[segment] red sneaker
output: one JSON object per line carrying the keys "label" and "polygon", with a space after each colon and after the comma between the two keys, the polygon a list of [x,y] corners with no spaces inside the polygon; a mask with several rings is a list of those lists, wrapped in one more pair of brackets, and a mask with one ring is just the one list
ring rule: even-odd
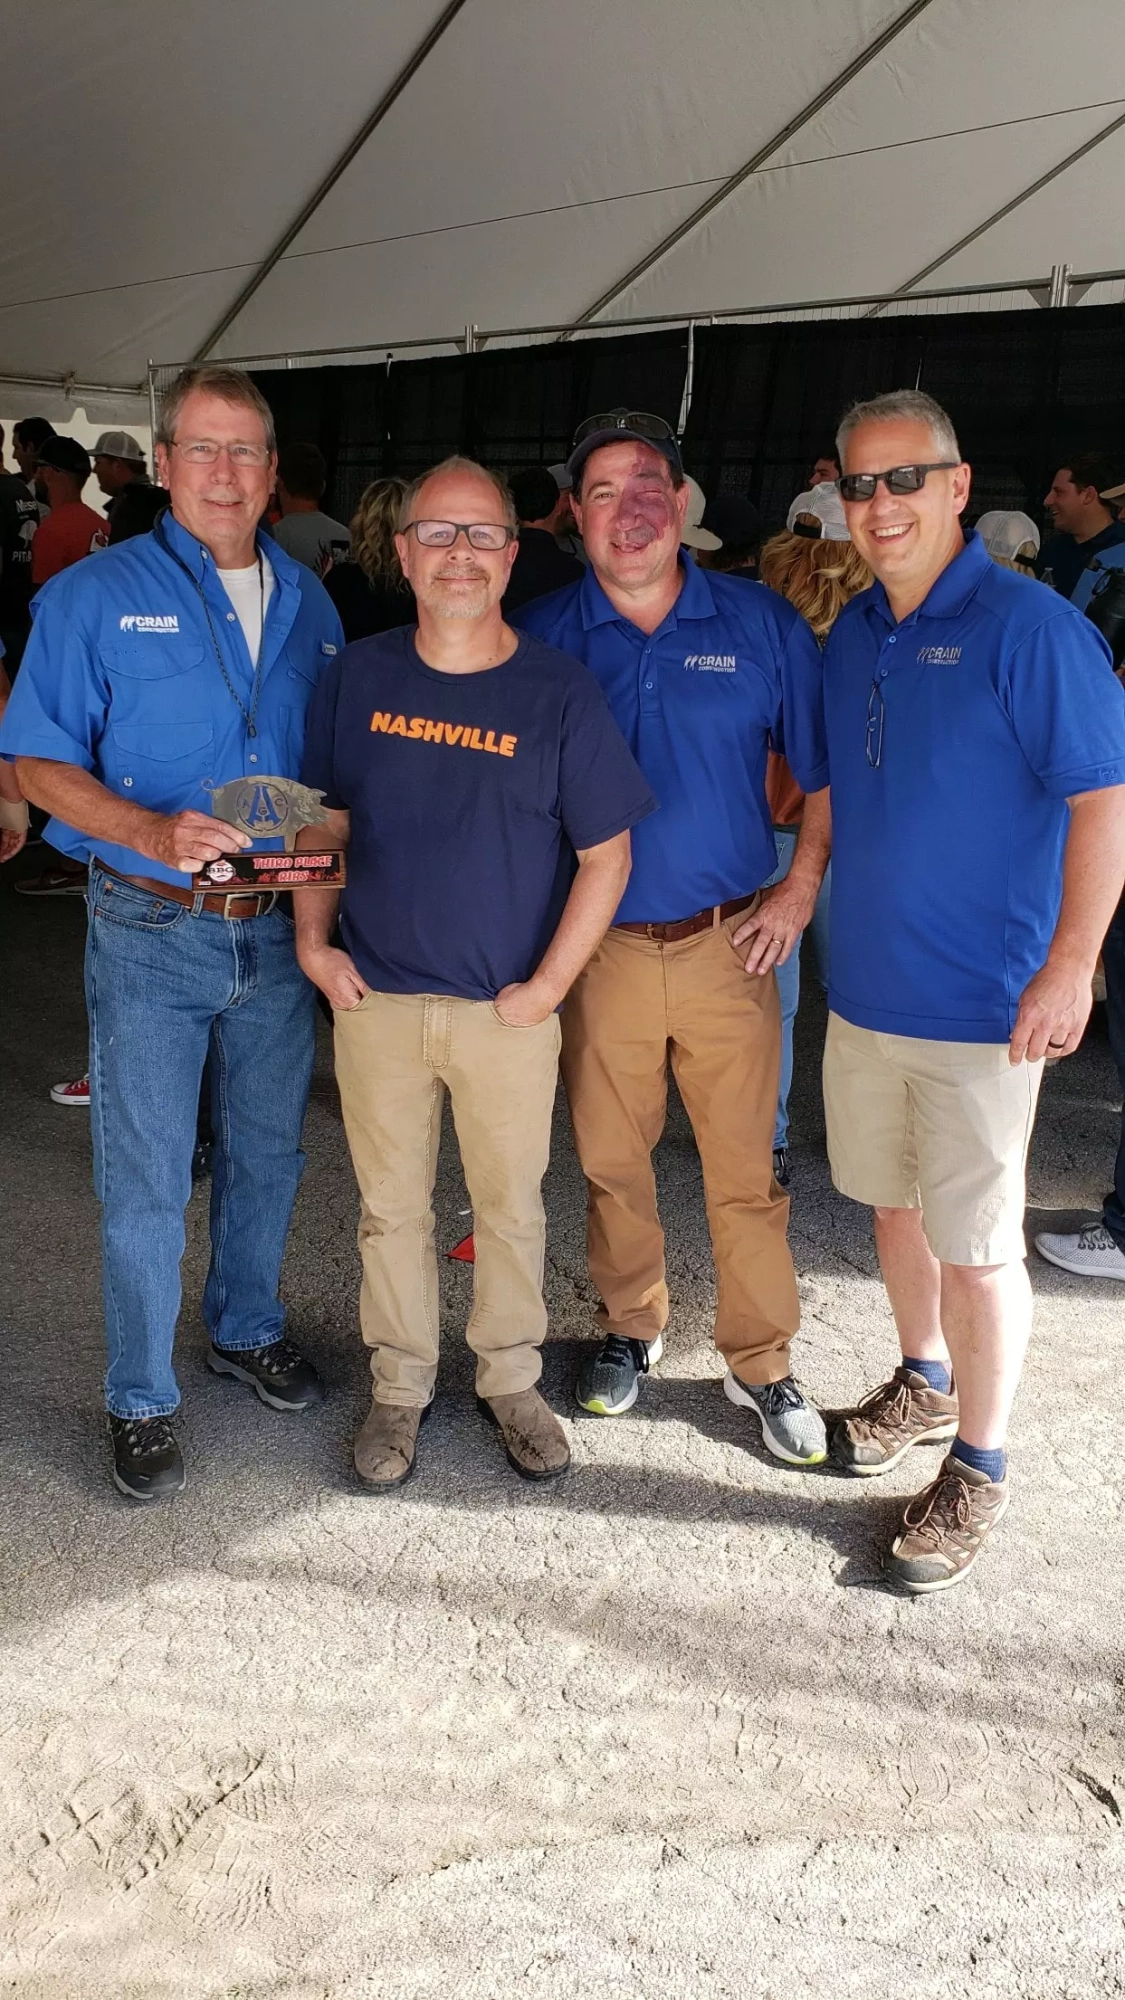
{"label": "red sneaker", "polygon": [[50,1094],[51,1101],[57,1104],[88,1108],[90,1104],[89,1074],[72,1081],[59,1083],[51,1087]]}

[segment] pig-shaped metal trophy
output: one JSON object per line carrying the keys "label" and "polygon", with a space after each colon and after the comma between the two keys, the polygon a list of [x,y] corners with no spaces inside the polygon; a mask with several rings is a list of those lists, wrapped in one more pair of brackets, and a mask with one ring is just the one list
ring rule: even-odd
{"label": "pig-shaped metal trophy", "polygon": [[193,886],[200,892],[217,890],[228,893],[249,889],[289,889],[296,886],[316,885],[339,887],[346,881],[343,850],[328,848],[295,852],[296,835],[300,827],[325,823],[324,793],[284,777],[268,776],[234,779],[218,787],[205,782],[204,789],[210,793],[213,815],[256,839],[284,839],[286,853],[239,851],[208,863],[193,877]]}

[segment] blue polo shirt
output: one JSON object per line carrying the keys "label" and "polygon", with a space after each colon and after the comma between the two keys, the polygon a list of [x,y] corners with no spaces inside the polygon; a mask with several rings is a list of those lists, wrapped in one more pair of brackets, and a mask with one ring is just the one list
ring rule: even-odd
{"label": "blue polo shirt", "polygon": [[[211,812],[210,786],[241,777],[299,777],[308,703],[321,671],[345,643],[337,613],[318,578],[265,537],[259,543],[275,574],[266,614],[255,737],[220,671],[200,594],[206,602],[227,674],[249,710],[254,666],[239,622],[207,549],[168,513],[156,531],[115,546],[58,574],[33,600],[34,624],[0,732],[0,755],[37,757],[78,765],[123,799],[170,815],[186,809]],[[185,875],[136,851],[78,833],[52,820],[46,832],[53,844],[74,855],[93,855],[119,871],[184,885]],[[260,839],[255,848],[279,848],[281,840]]]}
{"label": "blue polo shirt", "polygon": [[616,722],[660,803],[660,810],[633,830],[633,870],[616,921],[667,922],[755,891],[776,871],[777,859],[765,789],[767,751],[783,751],[803,791],[816,792],[829,782],[823,726],[821,655],[809,627],[785,601],[763,586],[703,571],[682,554],[683,585],[671,613],[650,637],[616,611],[590,567],[582,581],[518,609],[512,622],[585,663],[600,684]]}
{"label": "blue polo shirt", "polygon": [[853,599],[840,615],[826,644],[824,686],[832,792],[833,844],[829,1005],[855,1026],[908,1037],[978,1043],[1008,1041],[1024,987],[1043,964],[1058,918],[1069,796],[1125,783],[1125,693],[1112,672],[1107,646],[1090,622],[1048,587],[997,566],[974,531],[919,608],[897,625],[880,583]]}

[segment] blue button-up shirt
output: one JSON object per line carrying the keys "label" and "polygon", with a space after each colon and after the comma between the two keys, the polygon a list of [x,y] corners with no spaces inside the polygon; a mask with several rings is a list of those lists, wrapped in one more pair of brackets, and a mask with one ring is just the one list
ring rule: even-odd
{"label": "blue button-up shirt", "polygon": [[617,612],[590,567],[582,581],[518,609],[514,622],[585,663],[600,683],[616,721],[659,802],[659,811],[632,829],[632,873],[616,920],[665,923],[755,891],[776,871],[777,859],[765,789],[767,751],[782,750],[804,791],[818,791],[829,782],[823,725],[821,656],[810,629],[789,604],[762,585],[703,571],[684,555],[682,589],[670,613],[651,636]]}
{"label": "blue button-up shirt", "polygon": [[829,1006],[861,1028],[924,1039],[1000,1043],[1009,1040],[1024,987],[1043,964],[1058,918],[1069,797],[1125,783],[1125,693],[1114,677],[1106,644],[1090,622],[1048,587],[994,565],[975,531],[917,609],[897,623],[880,583],[853,599],[836,621],[825,649],[825,701],[832,793],[833,845]]}
{"label": "blue button-up shirt", "polygon": [[[255,737],[221,673],[200,594],[206,603],[227,673],[246,710],[251,706],[254,666],[240,625],[209,552],[168,512],[158,529],[75,564],[49,582],[33,601],[34,624],[0,732],[0,755],[42,758],[81,766],[122,799],[170,815],[189,809],[211,811],[210,788],[240,777],[299,777],[308,700],[324,666],[345,643],[337,613],[319,579],[263,536],[258,546],[274,570],[274,587],[266,612]],[[95,856],[116,870],[184,884],[184,875],[141,853],[51,822],[47,837],[69,854]],[[282,841],[261,839],[256,848],[278,848]]]}

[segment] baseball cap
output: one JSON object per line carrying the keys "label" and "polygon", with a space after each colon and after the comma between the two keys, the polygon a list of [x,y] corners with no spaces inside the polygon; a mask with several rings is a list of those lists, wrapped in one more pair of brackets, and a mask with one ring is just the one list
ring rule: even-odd
{"label": "baseball cap", "polygon": [[572,487],[572,480],[565,462],[559,462],[551,465],[547,468],[560,493],[570,491]]}
{"label": "baseball cap", "polygon": [[577,479],[589,455],[603,445],[631,441],[645,444],[663,456],[678,476],[682,474],[682,461],[678,444],[671,426],[662,418],[652,413],[633,411],[621,406],[584,420],[575,433],[575,442],[565,468],[572,482]]}
{"label": "baseball cap", "polygon": [[760,535],[760,517],[758,509],[750,500],[740,495],[721,493],[709,498],[703,517],[703,526],[718,536],[721,545],[743,545],[754,542]]}
{"label": "baseball cap", "polygon": [[1125,494],[1125,483],[1123,483],[1100,491],[1099,497],[1104,500],[1114,500],[1122,498]]}
{"label": "baseball cap", "polygon": [[686,481],[689,495],[688,507],[680,535],[681,545],[691,548],[714,551],[722,548],[722,541],[720,536],[701,525],[707,502],[702,487],[689,475]]}
{"label": "baseball cap", "polygon": [[[811,538],[850,542],[851,537],[848,529],[842,501],[835,482],[822,482],[799,494],[791,504],[787,517],[786,526],[791,531]],[[797,520],[799,515],[811,515],[819,524],[819,536],[812,527]]]}
{"label": "baseball cap", "polygon": [[1035,522],[1025,513],[1018,511],[992,510],[982,515],[974,525],[981,537],[990,556],[1013,560],[1024,545],[1030,543],[1037,553],[1040,546],[1040,534]]}
{"label": "baseball cap", "polygon": [[145,454],[137,439],[131,434],[121,430],[103,432],[97,439],[90,452],[91,460],[101,456],[113,457],[132,462],[145,463]]}
{"label": "baseball cap", "polygon": [[92,470],[91,460],[85,449],[74,439],[65,435],[56,435],[44,440],[36,449],[38,467],[52,469],[69,474],[84,482],[90,477]]}

